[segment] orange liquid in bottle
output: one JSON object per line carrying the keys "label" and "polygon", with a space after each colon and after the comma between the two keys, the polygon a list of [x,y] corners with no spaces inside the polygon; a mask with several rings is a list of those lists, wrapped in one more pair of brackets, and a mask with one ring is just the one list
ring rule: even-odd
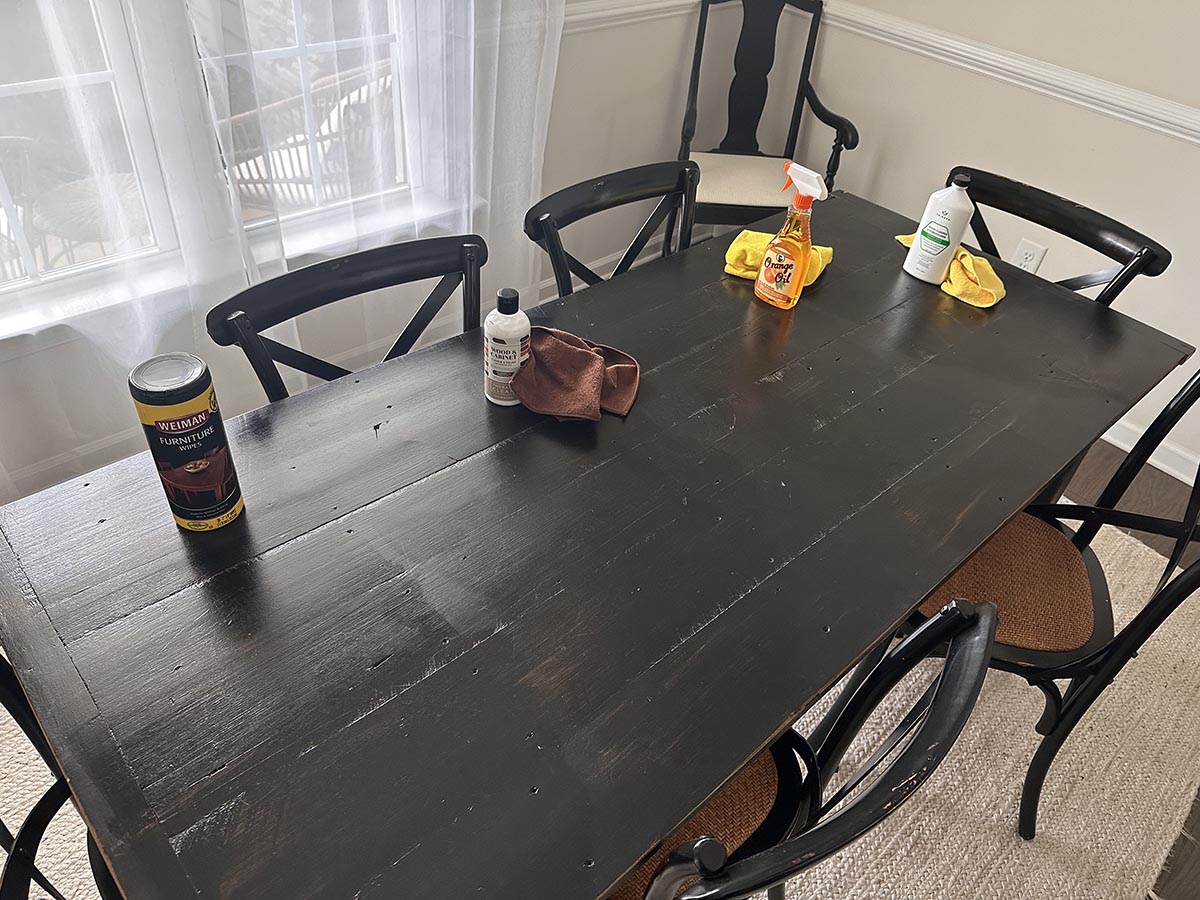
{"label": "orange liquid in bottle", "polygon": [[755,284],[755,293],[757,297],[774,306],[784,309],[795,307],[803,288],[811,257],[811,243],[810,226],[812,198],[797,194],[789,210],[786,223],[768,247]]}

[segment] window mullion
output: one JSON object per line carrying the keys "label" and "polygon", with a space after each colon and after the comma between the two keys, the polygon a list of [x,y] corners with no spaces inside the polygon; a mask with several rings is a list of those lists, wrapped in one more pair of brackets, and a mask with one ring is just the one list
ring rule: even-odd
{"label": "window mullion", "polygon": [[114,77],[112,72],[106,70],[88,73],[71,74],[27,81],[4,84],[0,83],[0,97],[3,97],[88,86],[113,81]]}
{"label": "window mullion", "polygon": [[300,0],[292,0],[293,16],[295,24],[296,38],[305,122],[305,129],[308,136],[308,149],[310,161],[310,168],[316,205],[320,206],[324,204],[323,184],[317,142],[318,138],[311,92],[311,76],[306,39],[304,34],[303,17]]}
{"label": "window mullion", "polygon": [[150,113],[133,43],[131,27],[121,0],[93,0],[101,40],[112,69],[110,76],[122,129],[149,224],[151,243],[162,250],[174,250],[178,242],[161,163],[158,142],[151,124]]}

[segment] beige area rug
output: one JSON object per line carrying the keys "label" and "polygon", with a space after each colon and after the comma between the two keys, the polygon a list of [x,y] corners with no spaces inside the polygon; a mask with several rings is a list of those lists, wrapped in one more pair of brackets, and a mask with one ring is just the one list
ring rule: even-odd
{"label": "beige area rug", "polygon": [[[1032,729],[1043,708],[1041,693],[1014,675],[989,672],[978,705],[961,737],[936,774],[897,813],[860,841],[788,884],[788,900],[846,898],[857,900],[916,900],[920,898],[1023,900],[1146,900],[1189,812],[1200,782],[1200,596],[1180,607],[1088,712],[1060,752],[1044,784],[1036,839],[1027,843],[1016,835],[1017,808],[1025,770],[1041,738]],[[1161,574],[1164,558],[1125,533],[1105,526],[1093,545],[1108,577],[1118,629],[1143,605]],[[928,677],[901,686],[865,728],[858,756],[870,751],[918,697]],[[849,757],[842,770],[852,774],[860,760]]]}
{"label": "beige area rug", "polygon": [[[789,898],[876,900],[975,900],[1144,900],[1187,816],[1200,779],[1200,602],[1200,597],[1183,606],[1094,706],[1063,749],[1049,775],[1043,796],[1038,837],[1028,844],[1014,831],[1021,778],[1037,743],[1032,726],[1041,712],[1041,693],[1013,676],[991,672],[975,713],[954,750],[924,788],[875,832],[788,885]],[[1119,622],[1125,622],[1146,598],[1161,572],[1162,557],[1133,539],[1106,526],[1094,545],[1109,577]],[[0,814],[13,828],[50,783],[46,770],[7,716],[0,715]],[[43,868],[69,900],[97,898],[88,868],[82,823],[70,807],[58,816],[38,858]],[[882,736],[919,695],[918,684],[897,693],[869,728]]]}

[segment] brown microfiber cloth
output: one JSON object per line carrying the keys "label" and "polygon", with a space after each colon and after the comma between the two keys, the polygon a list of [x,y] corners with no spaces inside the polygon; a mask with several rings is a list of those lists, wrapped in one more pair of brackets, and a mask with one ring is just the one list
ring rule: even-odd
{"label": "brown microfiber cloth", "polygon": [[640,379],[640,367],[634,358],[620,350],[595,343],[558,329],[532,326],[530,338],[530,357],[512,381],[513,392],[524,405],[535,412],[555,416],[562,420],[600,420],[602,410],[623,416],[628,413],[635,399]]}

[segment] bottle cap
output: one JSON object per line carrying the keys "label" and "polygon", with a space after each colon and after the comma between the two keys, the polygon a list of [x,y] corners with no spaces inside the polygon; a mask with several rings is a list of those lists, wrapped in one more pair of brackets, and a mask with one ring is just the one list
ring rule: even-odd
{"label": "bottle cap", "polygon": [[786,191],[790,188],[796,188],[796,193],[792,201],[792,207],[798,209],[811,209],[813,200],[823,200],[827,198],[828,192],[822,176],[794,162],[788,161],[785,165],[786,180],[781,192]]}
{"label": "bottle cap", "polygon": [[167,405],[192,399],[211,384],[211,375],[204,361],[192,354],[184,352],[173,352],[152,357],[137,365],[130,374],[129,380],[132,396],[140,402],[152,405]]}
{"label": "bottle cap", "polygon": [[964,189],[969,188],[972,182],[971,176],[965,173],[961,173],[953,176],[951,183],[954,187],[959,187]]}
{"label": "bottle cap", "polygon": [[497,294],[497,308],[500,313],[505,314],[515,314],[519,309],[519,295],[518,291],[512,288],[501,288]]}

